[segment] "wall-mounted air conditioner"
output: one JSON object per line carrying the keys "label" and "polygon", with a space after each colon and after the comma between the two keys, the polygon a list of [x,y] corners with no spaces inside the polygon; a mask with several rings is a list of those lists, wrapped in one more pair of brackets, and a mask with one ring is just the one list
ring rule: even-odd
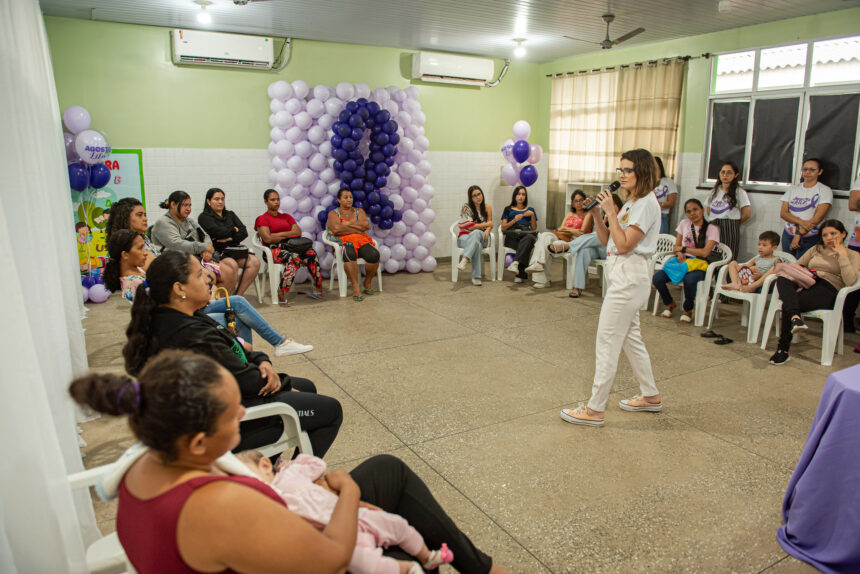
{"label": "wall-mounted air conditioner", "polygon": [[494,77],[494,64],[491,59],[468,57],[440,53],[426,52],[415,52],[412,58],[412,78],[428,82],[435,82],[483,86]]}
{"label": "wall-mounted air conditioner", "polygon": [[172,58],[174,64],[220,66],[262,69],[271,69],[274,61],[273,39],[269,37],[264,37],[190,30],[173,29],[171,33],[172,43]]}

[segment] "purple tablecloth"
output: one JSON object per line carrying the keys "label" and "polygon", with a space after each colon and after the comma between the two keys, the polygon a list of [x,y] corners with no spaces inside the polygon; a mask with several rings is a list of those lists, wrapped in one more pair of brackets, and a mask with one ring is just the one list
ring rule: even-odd
{"label": "purple tablecloth", "polygon": [[777,530],[778,542],[787,553],[828,573],[860,572],[860,365],[831,374],[828,378],[808,437],[799,461],[789,483],[783,503],[783,517],[785,524]]}

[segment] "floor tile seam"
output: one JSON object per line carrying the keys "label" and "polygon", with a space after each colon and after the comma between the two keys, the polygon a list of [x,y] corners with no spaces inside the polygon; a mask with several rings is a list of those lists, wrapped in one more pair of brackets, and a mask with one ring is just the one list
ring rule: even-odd
{"label": "floor tile seam", "polygon": [[537,556],[524,544],[515,536],[500,524],[464,492],[422,456],[409,446],[406,447],[441,479],[459,494],[481,514],[515,543],[538,563],[546,569],[550,574],[554,574],[553,570]]}
{"label": "floor tile seam", "polygon": [[773,568],[780,563],[788,559],[789,555],[785,554],[786,555],[779,559],[775,562],[758,571],[756,574],[761,574],[772,568]]}

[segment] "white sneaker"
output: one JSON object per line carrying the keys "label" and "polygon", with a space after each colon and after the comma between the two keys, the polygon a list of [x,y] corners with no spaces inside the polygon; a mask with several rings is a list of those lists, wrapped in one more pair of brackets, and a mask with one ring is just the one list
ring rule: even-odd
{"label": "white sneaker", "polygon": [[511,272],[515,274],[519,272],[518,261],[513,261],[506,269]]}
{"label": "white sneaker", "polygon": [[294,341],[293,339],[287,339],[275,347],[275,354],[277,357],[305,353],[311,351],[315,348],[311,345],[304,345]]}
{"label": "white sneaker", "polygon": [[514,279],[514,283],[523,283],[524,281],[524,279],[519,277],[515,277]]}
{"label": "white sneaker", "polygon": [[481,286],[482,284],[482,280],[479,278],[472,278],[472,284],[475,286]]}
{"label": "white sneaker", "polygon": [[469,261],[467,258],[463,257],[464,258],[461,258],[457,266],[457,268],[461,271],[466,269],[468,265]]}
{"label": "white sneaker", "polygon": [[534,284],[534,288],[541,289],[541,288],[545,288],[550,286],[550,282],[535,282]]}
{"label": "white sneaker", "polygon": [[534,273],[543,272],[545,267],[541,264],[537,262],[531,265],[530,265],[525,269],[526,273]]}

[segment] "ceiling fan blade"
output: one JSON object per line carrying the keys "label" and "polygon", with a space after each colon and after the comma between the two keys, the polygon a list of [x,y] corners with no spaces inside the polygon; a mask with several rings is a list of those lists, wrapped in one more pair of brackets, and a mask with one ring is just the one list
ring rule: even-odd
{"label": "ceiling fan blade", "polygon": [[569,39],[581,42],[599,45],[601,43],[588,40],[585,40],[578,38],[566,35],[562,37]]}
{"label": "ceiling fan blade", "polygon": [[613,46],[617,45],[630,39],[645,31],[645,29],[640,27],[618,38],[612,42]]}

